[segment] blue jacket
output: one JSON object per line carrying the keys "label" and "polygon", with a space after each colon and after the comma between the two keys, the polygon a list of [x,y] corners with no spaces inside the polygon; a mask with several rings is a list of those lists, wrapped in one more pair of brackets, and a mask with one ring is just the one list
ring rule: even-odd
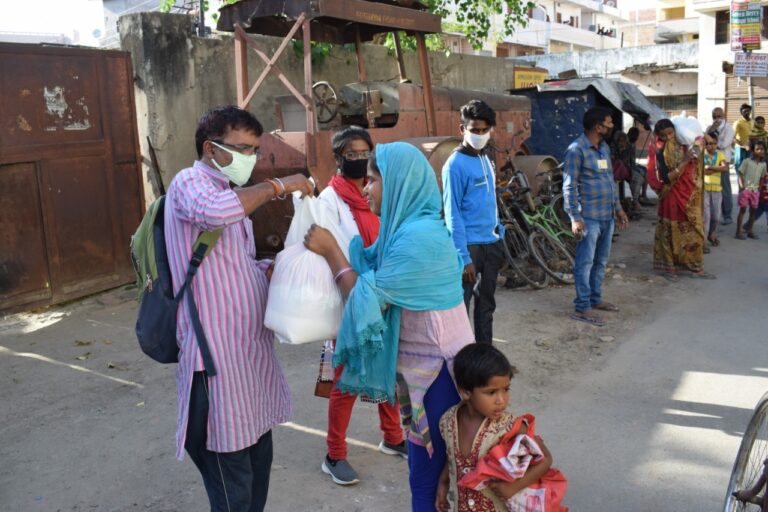
{"label": "blue jacket", "polygon": [[443,203],[446,223],[452,235],[453,241],[465,265],[472,262],[467,245],[478,245],[494,243],[500,239],[497,229],[499,223],[495,187],[495,171],[489,158],[484,154],[476,155],[465,149],[459,149],[450,156],[442,169]]}

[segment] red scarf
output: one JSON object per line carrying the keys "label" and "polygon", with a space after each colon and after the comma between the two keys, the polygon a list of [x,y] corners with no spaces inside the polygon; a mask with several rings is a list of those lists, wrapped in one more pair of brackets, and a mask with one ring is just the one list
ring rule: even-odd
{"label": "red scarf", "polygon": [[365,247],[372,245],[376,240],[379,234],[380,220],[376,215],[371,212],[367,199],[361,193],[357,186],[351,181],[337,174],[332,179],[329,184],[339,196],[350,208]]}

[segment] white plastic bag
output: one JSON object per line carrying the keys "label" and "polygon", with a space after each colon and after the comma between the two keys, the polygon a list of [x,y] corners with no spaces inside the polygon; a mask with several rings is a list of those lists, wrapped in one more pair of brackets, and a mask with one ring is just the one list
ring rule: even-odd
{"label": "white plastic bag", "polygon": [[681,115],[670,118],[675,128],[677,142],[682,145],[692,146],[697,137],[703,136],[703,130],[700,123],[695,117],[688,116],[684,110]]}
{"label": "white plastic bag", "polygon": [[326,228],[333,234],[347,257],[349,241],[334,222],[330,211],[316,198],[308,197],[301,200],[294,198],[295,212],[286,240],[286,248],[276,256],[274,270],[270,284],[264,324],[275,333],[280,343],[299,344],[335,338],[340,324],[343,304],[331,270],[323,257],[306,249],[303,244],[304,237],[313,223]]}

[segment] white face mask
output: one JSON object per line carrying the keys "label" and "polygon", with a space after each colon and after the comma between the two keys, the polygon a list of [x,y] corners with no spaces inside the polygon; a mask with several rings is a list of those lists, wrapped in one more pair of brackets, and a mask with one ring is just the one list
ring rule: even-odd
{"label": "white face mask", "polygon": [[479,151],[483,149],[487,144],[490,138],[491,130],[481,135],[473,133],[465,129],[464,134],[464,142],[471,147]]}
{"label": "white face mask", "polygon": [[216,143],[211,141],[212,144],[228,153],[233,157],[232,161],[229,165],[221,167],[215,159],[211,159],[215,167],[219,170],[233,182],[238,186],[242,186],[248,181],[255,166],[258,160],[258,155],[254,154],[249,156],[244,155],[238,152],[229,150]]}

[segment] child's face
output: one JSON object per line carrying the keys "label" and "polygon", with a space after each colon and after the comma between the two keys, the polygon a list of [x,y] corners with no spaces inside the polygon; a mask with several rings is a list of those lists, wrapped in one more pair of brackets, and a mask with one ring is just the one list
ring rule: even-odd
{"label": "child's face", "polygon": [[756,127],[760,129],[764,129],[765,125],[765,120],[763,119],[758,119],[760,120],[756,120],[755,123]]}
{"label": "child's face", "polygon": [[508,406],[509,400],[510,376],[494,376],[487,382],[485,386],[478,387],[469,392],[465,390],[460,390],[462,398],[467,401],[476,412],[487,418],[496,419],[500,418]]}
{"label": "child's face", "polygon": [[756,159],[763,159],[765,156],[765,149],[763,145],[758,144],[754,146],[753,155],[754,155]]}

